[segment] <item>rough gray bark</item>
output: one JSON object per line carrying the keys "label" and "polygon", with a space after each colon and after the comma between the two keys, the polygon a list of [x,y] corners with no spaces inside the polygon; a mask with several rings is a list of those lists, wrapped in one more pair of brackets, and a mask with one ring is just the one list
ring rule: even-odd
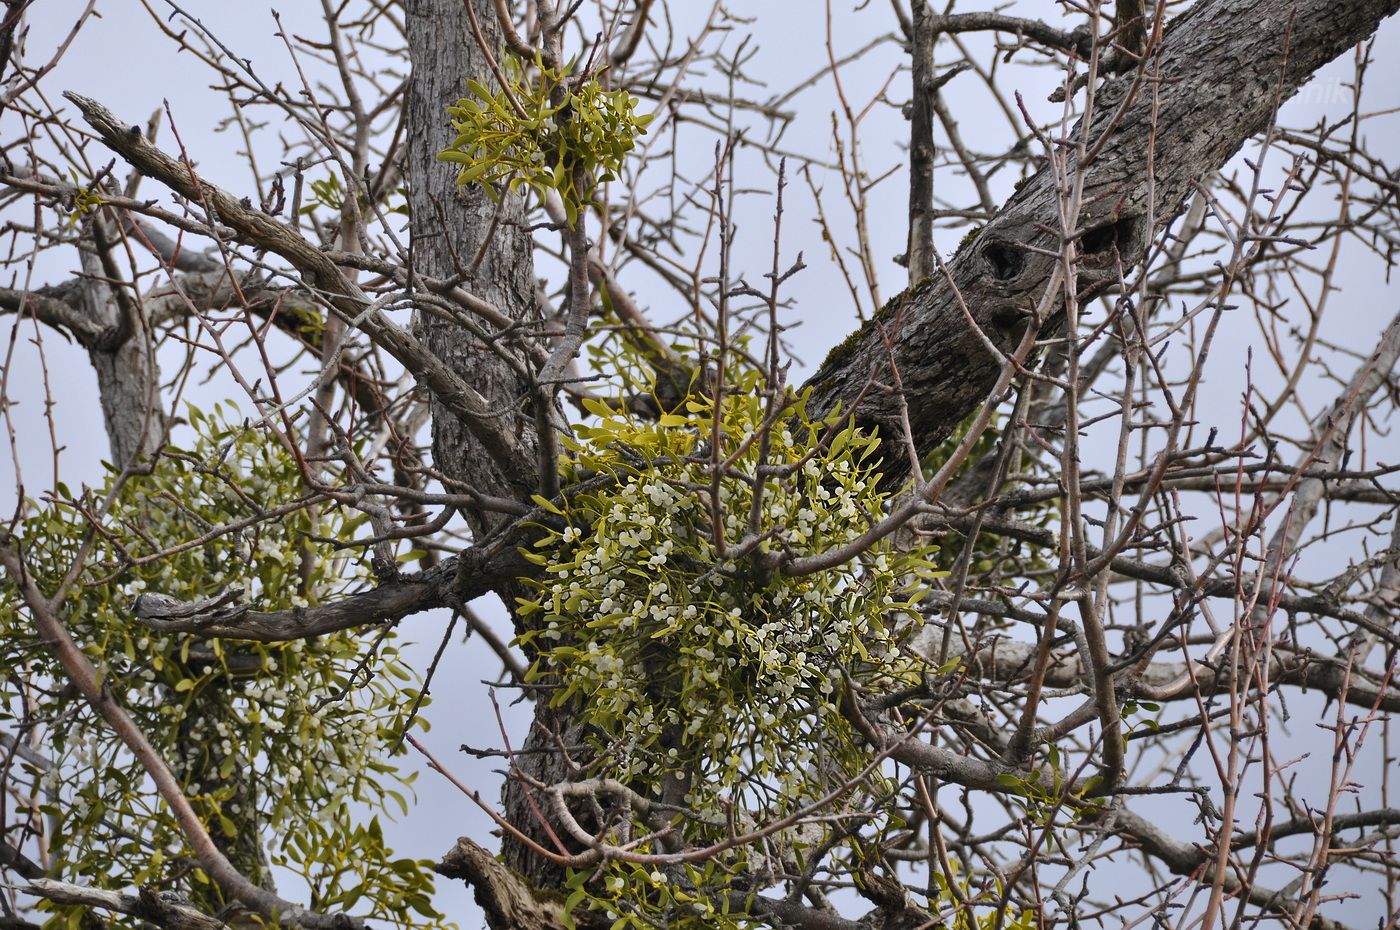
{"label": "rough gray bark", "polygon": [[[540,319],[534,296],[533,243],[520,198],[508,196],[500,207],[480,188],[458,189],[454,167],[436,158],[456,137],[445,109],[465,94],[468,76],[492,83],[487,62],[472,34],[462,0],[409,0],[406,5],[408,38],[413,70],[408,105],[412,264],[417,272],[449,280],[459,275],[467,288],[527,327]],[[426,314],[418,315],[416,328],[426,347],[484,398],[499,430],[514,436],[521,451],[533,457],[537,442],[530,381],[457,324]],[[437,468],[449,477],[489,495],[527,501],[540,482],[534,472],[504,470],[459,419],[439,409],[435,399],[433,423],[434,455]],[[489,0],[472,0],[487,43],[499,50],[502,41],[495,11]],[[467,515],[479,539],[501,516],[479,513]],[[527,371],[535,368],[507,336],[500,347],[516,353]]]}
{"label": "rough gray bark", "polygon": [[139,337],[126,340],[114,350],[90,349],[89,359],[97,375],[102,409],[112,455],[112,463],[119,468],[153,452],[165,440],[166,418],[155,389],[158,384],[159,373],[148,339]]}
{"label": "rough gray bark", "polygon": [[113,465],[120,469],[155,451],[164,439],[166,419],[158,397],[159,374],[149,331],[128,296],[119,301],[115,291],[102,279],[119,277],[106,246],[105,224],[100,217],[93,217],[89,245],[80,254],[84,278],[80,280],[72,301],[90,324],[88,331],[95,335],[81,339],[97,376],[100,399]]}
{"label": "rough gray bark", "polygon": [[933,135],[933,78],[934,50],[937,34],[931,27],[932,12],[926,0],[915,0],[911,14],[910,44],[912,67],[912,95],[909,113],[911,136],[909,155],[910,186],[909,203],[909,228],[906,256],[910,284],[915,284],[934,271],[932,227],[933,217],[934,140]]}
{"label": "rough gray bark", "polygon": [[[1108,284],[1118,254],[1126,266],[1138,261],[1146,244],[1177,213],[1196,180],[1218,170],[1252,136],[1266,128],[1278,102],[1291,96],[1315,70],[1373,32],[1380,21],[1400,7],[1400,0],[1366,0],[1340,5],[1323,0],[1202,0],[1171,23],[1161,46],[1144,67],[1162,76],[1155,113],[1151,86],[1134,71],[1118,76],[1100,90],[1088,135],[1089,151],[1103,144],[1087,171],[1080,227],[1080,293]],[[851,409],[864,393],[854,417],[860,424],[889,436],[900,436],[901,403],[893,394],[866,390],[871,380],[889,385],[891,365],[899,367],[915,442],[921,453],[929,451],[986,398],[1000,368],[966,321],[958,296],[987,337],[1002,351],[1012,351],[1056,264],[1061,247],[1058,234],[1057,194],[1053,170],[1047,166],[1027,180],[980,233],[963,244],[948,265],[948,276],[937,273],[894,299],[857,333],[831,353],[811,381],[814,410]],[[886,461],[887,478],[903,466],[902,456]],[[1149,157],[1156,171],[1149,185]]]}
{"label": "rough gray bark", "polygon": [[[458,189],[455,168],[435,158],[455,137],[445,109],[463,95],[468,76],[493,85],[486,59],[475,40],[461,0],[410,0],[407,5],[408,36],[413,68],[409,104],[409,164],[413,266],[420,272],[445,279],[465,273],[465,286],[523,325],[539,323],[533,267],[533,241],[520,199],[510,196],[499,207],[480,188]],[[425,345],[483,397],[497,416],[496,426],[514,435],[519,448],[533,455],[539,445],[530,382],[461,327],[422,313],[416,324]],[[434,403],[434,462],[442,473],[487,495],[526,501],[541,488],[537,472],[503,470],[458,419],[443,414]],[[516,762],[533,777],[550,784],[564,776],[550,733],[560,725],[543,701],[525,745],[526,752]],[[562,876],[508,836],[502,843],[508,864],[538,884],[548,884]],[[508,779],[504,802],[508,819],[526,834],[543,836],[521,782]],[[494,49],[501,49],[501,29],[491,0],[472,0],[485,41]],[[467,515],[478,540],[495,527],[504,516],[485,512]],[[507,604],[513,604],[514,586],[507,584],[499,591]],[[536,365],[520,350],[521,363],[533,374]]]}

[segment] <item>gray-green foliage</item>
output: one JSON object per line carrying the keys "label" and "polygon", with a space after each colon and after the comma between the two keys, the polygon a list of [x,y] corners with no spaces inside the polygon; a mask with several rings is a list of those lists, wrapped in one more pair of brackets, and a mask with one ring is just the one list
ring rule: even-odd
{"label": "gray-green foliage", "polygon": [[[898,825],[898,817],[876,800],[890,789],[839,708],[849,684],[884,689],[919,682],[921,663],[899,647],[900,618],[908,619],[926,579],[936,574],[930,548],[899,551],[887,538],[837,568],[796,576],[761,567],[762,554],[811,555],[851,542],[882,517],[885,493],[877,487],[880,441],[849,424],[809,417],[805,395],[784,395],[774,417],[761,372],[736,366],[721,401],[694,394],[682,406],[653,420],[592,400],[593,424],[576,428],[566,478],[592,481],[593,489],[570,495],[557,517],[527,555],[543,569],[517,611],[532,630],[521,638],[539,654],[530,676],[551,686],[551,698],[592,727],[600,759],[594,774],[622,780],[644,795],[656,797],[668,776],[685,780],[685,841],[693,846],[722,841],[734,827],[753,830],[828,798],[824,812],[847,811],[856,827],[828,861],[857,862],[868,839]],[[616,860],[571,881],[570,907],[613,915],[617,927],[743,927],[751,923],[729,894],[762,885],[756,874],[831,838],[828,829],[807,823],[759,844],[769,856],[736,849],[702,865],[664,871]],[[757,515],[756,559],[734,551],[752,532]],[[636,822],[627,827],[642,836],[656,824]]]}
{"label": "gray-green foliage", "polygon": [[[774,803],[786,807],[811,794],[807,781],[819,755],[840,754],[843,728],[835,707],[843,673],[892,681],[918,675],[897,650],[888,623],[912,605],[920,590],[909,583],[934,569],[926,551],[899,552],[884,540],[841,567],[796,577],[757,568],[753,560],[727,555],[748,532],[756,485],[761,488],[758,552],[819,553],[851,541],[880,519],[883,499],[870,463],[880,443],[847,424],[821,444],[825,424],[807,419],[804,398],[792,398],[784,415],[774,426],[763,458],[754,436],[766,413],[756,375],[726,394],[720,406],[719,457],[729,463],[711,498],[713,400],[693,397],[680,409],[652,421],[591,401],[597,425],[577,427],[572,462],[583,474],[610,473],[614,480],[570,499],[562,529],[545,528],[533,556],[544,569],[538,596],[518,608],[537,630],[525,636],[543,652],[535,671],[556,670],[562,685],[552,696],[557,704],[585,696],[584,718],[623,744],[621,777],[650,780],[681,766],[697,766],[693,803],[705,808],[745,778],[777,779]],[[753,482],[759,468],[783,470]]]}
{"label": "gray-green foliage", "polygon": [[[407,811],[408,778],[386,756],[400,734],[418,683],[389,636],[367,657],[375,637],[355,631],[275,646],[154,633],[134,621],[129,605],[141,592],[158,592],[186,600],[209,597],[238,584],[260,610],[306,606],[365,585],[366,571],[308,535],[348,540],[359,519],[339,509],[294,507],[275,519],[256,519],[259,513],[306,499],[296,462],[269,437],[191,408],[189,447],[168,449],[151,475],[130,478],[103,513],[103,491],[72,496],[60,485],[58,498],[36,508],[16,534],[41,588],[52,594],[90,533],[93,549],[62,610],[64,622],[116,697],[191,787],[192,800],[216,838],[251,832],[266,843],[269,861],[303,876],[312,890],[309,906],[361,914],[384,926],[436,926],[430,863],[397,857],[385,845],[375,808]],[[42,646],[8,576],[0,580],[0,711],[10,732],[36,729],[56,766],[40,780],[41,813],[54,823],[53,847],[59,877],[117,888],[148,884],[184,890],[214,910],[223,903],[135,761],[100,719],[63,687],[64,676]],[[82,911],[63,908],[54,917],[75,926]]]}
{"label": "gray-green foliage", "polygon": [[577,79],[537,61],[530,65],[511,55],[504,62],[507,87],[491,89],[475,79],[467,82],[470,94],[447,109],[458,136],[438,157],[461,166],[457,178],[460,185],[479,184],[496,197],[495,185],[503,183],[512,194],[528,189],[542,200],[551,189],[559,194],[571,224],[593,195],[593,185],[616,178],[653,115],[636,114],[637,98],[621,90],[606,90],[596,78]]}

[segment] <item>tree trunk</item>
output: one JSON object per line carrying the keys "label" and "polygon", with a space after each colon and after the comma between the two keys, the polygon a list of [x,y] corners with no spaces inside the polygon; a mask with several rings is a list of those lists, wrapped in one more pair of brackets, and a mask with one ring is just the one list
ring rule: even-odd
{"label": "tree trunk", "polygon": [[909,37],[911,55],[912,91],[909,113],[911,136],[909,155],[909,229],[905,254],[911,286],[917,284],[934,271],[933,248],[934,168],[935,152],[933,131],[934,51],[937,36],[930,24],[932,13],[927,0],[916,0],[911,9],[911,33]]}
{"label": "tree trunk", "polygon": [[95,216],[89,249],[82,249],[80,259],[85,278],[81,278],[74,303],[95,322],[96,338],[82,340],[97,376],[99,393],[113,466],[121,469],[156,450],[164,438],[166,419],[158,397],[159,374],[149,332],[137,318],[136,308],[121,305],[105,278],[118,276],[113,266],[97,253],[105,248],[106,235],[101,232],[105,224]]}
{"label": "tree trunk", "polygon": [[[493,86],[494,78],[472,32],[461,0],[407,0],[407,28],[412,67],[408,120],[412,266],[424,274],[448,279],[461,274],[464,286],[513,319],[527,325],[540,320],[534,294],[533,246],[521,199],[510,195],[498,206],[480,187],[458,188],[455,168],[435,158],[456,137],[446,109],[465,94],[467,77]],[[416,321],[417,331],[429,349],[485,398],[500,430],[517,436],[522,449],[533,455],[537,443],[530,382],[460,325],[420,311]],[[503,470],[464,425],[435,402],[433,421],[435,466],[450,478],[489,495],[526,501],[538,488],[538,474]],[[492,2],[472,0],[486,43],[499,50],[500,32]],[[478,539],[495,525],[500,516],[477,512],[465,515]],[[525,355],[507,337],[501,349],[515,352],[528,367]]]}
{"label": "tree trunk", "polygon": [[[511,196],[498,206],[479,188],[458,189],[455,168],[435,158],[456,137],[445,109],[465,93],[468,76],[493,87],[495,80],[473,34],[461,0],[410,0],[407,5],[409,42],[413,66],[409,119],[413,267],[443,279],[466,272],[465,286],[516,320],[529,324],[539,320],[532,257],[533,242],[520,198]],[[427,346],[482,395],[499,416],[500,428],[513,431],[523,448],[534,454],[538,443],[530,380],[520,378],[502,359],[459,326],[420,313],[417,326]],[[457,418],[434,407],[434,462],[445,475],[489,495],[526,501],[540,489],[539,474],[503,471]],[[562,762],[550,749],[556,745],[550,733],[568,722],[555,720],[546,703],[540,704],[523,753],[514,763],[539,780],[550,784],[563,778]],[[504,802],[508,819],[529,836],[545,837],[519,780],[507,780]],[[537,885],[547,884],[560,876],[507,835],[503,843],[507,862]],[[486,43],[499,51],[502,35],[491,0],[472,0]],[[466,515],[478,539],[493,528],[500,515],[481,513]],[[517,593],[512,587],[499,592],[508,607]],[[519,351],[522,363],[533,373],[533,364]]]}

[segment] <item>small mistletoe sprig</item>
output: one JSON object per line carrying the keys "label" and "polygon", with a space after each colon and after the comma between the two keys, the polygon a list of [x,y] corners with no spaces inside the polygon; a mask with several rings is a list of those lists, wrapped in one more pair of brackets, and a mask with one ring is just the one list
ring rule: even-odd
{"label": "small mistletoe sprig", "polygon": [[655,114],[636,114],[637,98],[621,90],[605,90],[595,78],[569,80],[567,71],[550,68],[538,58],[530,69],[516,57],[505,61],[505,87],[493,91],[474,79],[467,82],[470,93],[448,109],[457,137],[437,158],[461,165],[457,178],[458,185],[480,184],[494,199],[502,183],[511,194],[529,188],[542,200],[551,189],[558,192],[572,226],[581,207],[590,200],[597,185],[614,179]]}

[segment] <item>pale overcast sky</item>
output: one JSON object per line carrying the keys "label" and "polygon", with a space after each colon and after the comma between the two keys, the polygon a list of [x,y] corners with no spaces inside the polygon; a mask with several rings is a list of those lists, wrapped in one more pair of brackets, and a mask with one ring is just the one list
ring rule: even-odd
{"label": "pale overcast sky", "polygon": [[[209,88],[210,76],[192,55],[177,55],[137,0],[99,0],[100,21],[88,23],[56,71],[42,82],[54,103],[63,89],[97,98],[129,122],[141,123],[166,101],[184,142],[206,176],[238,194],[250,189],[248,172],[233,135],[214,132],[228,111],[224,96]],[[495,663],[477,643],[454,647],[433,687],[434,703],[425,716],[435,724],[425,740],[466,783],[495,799],[500,781],[496,763],[455,753],[458,744],[498,748],[502,741],[481,679],[496,677]],[[794,170],[785,234],[786,253],[805,252],[808,268],[791,284],[793,342],[808,372],[855,324],[848,293],[814,225],[811,199]],[[749,27],[759,52],[747,69],[768,86],[743,89],[745,96],[762,98],[825,67],[827,19],[820,0],[730,0],[731,12],[757,18]],[[62,455],[62,478],[71,485],[102,480],[98,462],[108,454],[92,376],[84,352],[49,334],[43,344]],[[419,804],[387,832],[400,854],[436,859],[462,834],[489,842],[487,819],[439,777],[425,770],[417,785]],[[188,0],[184,5],[241,57],[249,58],[267,83],[299,84],[268,7],[252,0]],[[1327,338],[1365,352],[1397,308],[1380,263],[1358,248],[1345,251]],[[20,329],[12,386],[27,493],[38,497],[51,483],[50,446],[42,401],[42,367],[27,322]],[[1201,412],[1228,435],[1239,426],[1245,348],[1252,343],[1254,322],[1230,320],[1209,372],[1211,403]],[[905,249],[906,195],[902,170],[873,191],[871,234],[887,297],[899,291],[904,272],[891,259]],[[782,146],[821,159],[831,159],[832,83],[822,80],[788,104],[796,115]],[[971,147],[996,151],[1008,137],[1007,121],[969,75],[962,75],[945,91]],[[1341,118],[1349,111],[1351,64],[1344,55],[1287,106],[1283,121],[1298,126]],[[835,0],[832,10],[835,51],[846,55],[896,28],[887,3]],[[736,255],[751,280],[760,280],[770,258],[772,197],[758,192],[744,199]],[[890,108],[876,108],[864,131],[864,159],[872,177],[903,163],[907,124]],[[1380,31],[1366,109],[1374,111],[1400,106],[1400,24],[1391,19]],[[86,4],[86,0],[41,0],[31,8],[28,61],[47,59]],[[851,100],[866,102],[906,58],[889,42],[842,72]],[[1046,101],[1047,73],[1009,67],[1004,71],[1007,87],[1020,91],[1039,120],[1052,121],[1060,108]],[[403,632],[421,645],[410,653],[424,669],[448,618],[438,611],[406,621]],[[481,924],[469,892],[457,883],[440,880],[437,905],[467,929]],[[288,0],[279,7],[287,30],[311,37],[324,34],[319,2]],[[1373,152],[1400,151],[1400,121],[1393,117],[1368,123]],[[49,254],[36,267],[34,285],[58,282],[77,262],[73,255]],[[203,405],[238,395],[226,377],[190,387],[190,398]],[[528,707],[512,707],[508,692],[499,696],[506,724],[517,746],[529,722]],[[1361,901],[1328,912],[1364,927],[1379,914],[1380,903]],[[739,180],[757,191],[773,191],[773,176],[751,158]],[[0,454],[0,507],[12,511],[15,484],[10,457]],[[1301,392],[1310,413],[1332,398],[1336,388],[1313,379]],[[1190,806],[1143,801],[1144,814],[1192,818]],[[1058,17],[1059,4],[1043,0],[1015,4],[1021,14]],[[1377,438],[1376,457],[1400,459],[1400,442],[1394,436]],[[818,165],[812,176],[837,201],[840,179]],[[940,230],[937,241],[944,256],[951,254],[964,230]],[[700,19],[702,3],[671,0],[677,17]],[[271,130],[261,135],[264,166],[275,161],[279,146]],[[907,100],[907,75],[899,74],[890,88],[892,98]],[[939,176],[940,194],[964,183],[946,171]],[[997,197],[1008,194],[1014,177],[994,178]],[[14,317],[0,317],[0,338],[10,340]],[[3,136],[15,137],[14,115],[6,112]],[[142,196],[166,196],[148,180]],[[669,297],[656,291],[661,316]],[[963,3],[960,8],[986,8],[991,4]]]}

